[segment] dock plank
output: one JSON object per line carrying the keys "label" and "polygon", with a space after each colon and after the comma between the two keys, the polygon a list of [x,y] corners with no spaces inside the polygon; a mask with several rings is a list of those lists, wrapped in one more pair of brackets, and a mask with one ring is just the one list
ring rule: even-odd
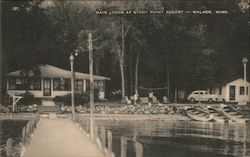
{"label": "dock plank", "polygon": [[38,126],[31,140],[30,144],[27,145],[23,157],[104,157],[103,153],[77,128],[73,122],[68,119],[41,119],[38,124]]}

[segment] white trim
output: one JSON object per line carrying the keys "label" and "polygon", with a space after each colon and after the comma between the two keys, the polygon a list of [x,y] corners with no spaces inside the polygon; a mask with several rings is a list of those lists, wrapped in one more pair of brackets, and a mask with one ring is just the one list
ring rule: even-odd
{"label": "white trim", "polygon": [[86,92],[86,80],[84,78],[83,83],[83,91]]}

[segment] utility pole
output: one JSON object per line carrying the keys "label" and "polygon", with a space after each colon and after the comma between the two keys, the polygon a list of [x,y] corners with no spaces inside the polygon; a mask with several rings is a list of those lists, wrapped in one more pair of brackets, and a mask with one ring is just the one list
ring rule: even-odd
{"label": "utility pole", "polygon": [[94,141],[94,121],[93,112],[95,108],[94,103],[94,89],[93,72],[93,54],[92,37],[92,33],[90,33],[88,34],[89,48],[89,68],[90,84],[90,117],[91,115],[90,120],[90,136],[92,141]]}
{"label": "utility pole", "polygon": [[[3,54],[2,47],[2,35],[0,35],[0,105],[4,104],[3,103],[3,99],[2,101],[3,97],[3,93],[1,92],[3,92],[2,88],[3,90],[2,82],[3,84],[2,80],[3,81],[2,77],[3,69],[2,71],[3,67],[2,69],[3,62],[2,64],[3,61],[2,56],[3,58],[2,52]],[[1,15],[1,10],[0,13],[0,24],[1,22],[1,18],[2,20]],[[1,7],[2,3],[0,0],[0,9],[2,6]]]}
{"label": "utility pole", "polygon": [[74,58],[73,54],[71,54],[69,60],[70,58],[71,72],[71,76],[72,74],[71,79],[71,98],[72,112],[72,119],[74,122],[75,118],[75,108],[74,105],[75,107],[74,100],[74,93],[75,95],[74,86],[74,67],[73,66],[74,62]]}
{"label": "utility pole", "polygon": [[248,88],[248,87],[247,83],[248,85],[247,80],[247,65],[248,61],[247,57],[243,57],[242,60],[244,71],[244,85],[245,83],[244,88],[244,92],[246,104],[247,104],[248,98],[248,94],[247,96],[248,90],[247,92]]}
{"label": "utility pole", "polygon": [[167,67],[167,99],[170,100],[170,75],[169,68],[170,70],[169,66],[170,66],[168,61],[167,64],[168,62]]}

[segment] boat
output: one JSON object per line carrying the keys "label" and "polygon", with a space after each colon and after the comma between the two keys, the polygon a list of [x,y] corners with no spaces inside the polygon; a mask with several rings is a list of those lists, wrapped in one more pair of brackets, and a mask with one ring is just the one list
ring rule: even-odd
{"label": "boat", "polygon": [[211,107],[212,106],[207,106],[207,107],[206,111],[211,114],[213,115],[213,120],[216,122],[224,123],[225,122],[232,122],[232,120],[231,120],[225,116],[224,115],[219,109]]}
{"label": "boat", "polygon": [[247,119],[243,113],[239,111],[234,107],[233,106],[229,106],[222,104],[220,108],[220,110],[223,114],[226,117],[234,122],[241,123],[245,123],[249,121],[249,119]]}
{"label": "boat", "polygon": [[186,108],[185,107],[185,111],[186,115],[194,120],[198,121],[207,122],[213,120],[213,115],[205,111],[198,109],[190,107]]}

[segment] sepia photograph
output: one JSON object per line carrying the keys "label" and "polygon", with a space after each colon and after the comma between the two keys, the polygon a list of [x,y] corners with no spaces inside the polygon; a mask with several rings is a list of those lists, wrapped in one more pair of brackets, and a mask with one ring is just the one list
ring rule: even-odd
{"label": "sepia photograph", "polygon": [[0,0],[0,157],[250,157],[250,33],[249,0]]}

